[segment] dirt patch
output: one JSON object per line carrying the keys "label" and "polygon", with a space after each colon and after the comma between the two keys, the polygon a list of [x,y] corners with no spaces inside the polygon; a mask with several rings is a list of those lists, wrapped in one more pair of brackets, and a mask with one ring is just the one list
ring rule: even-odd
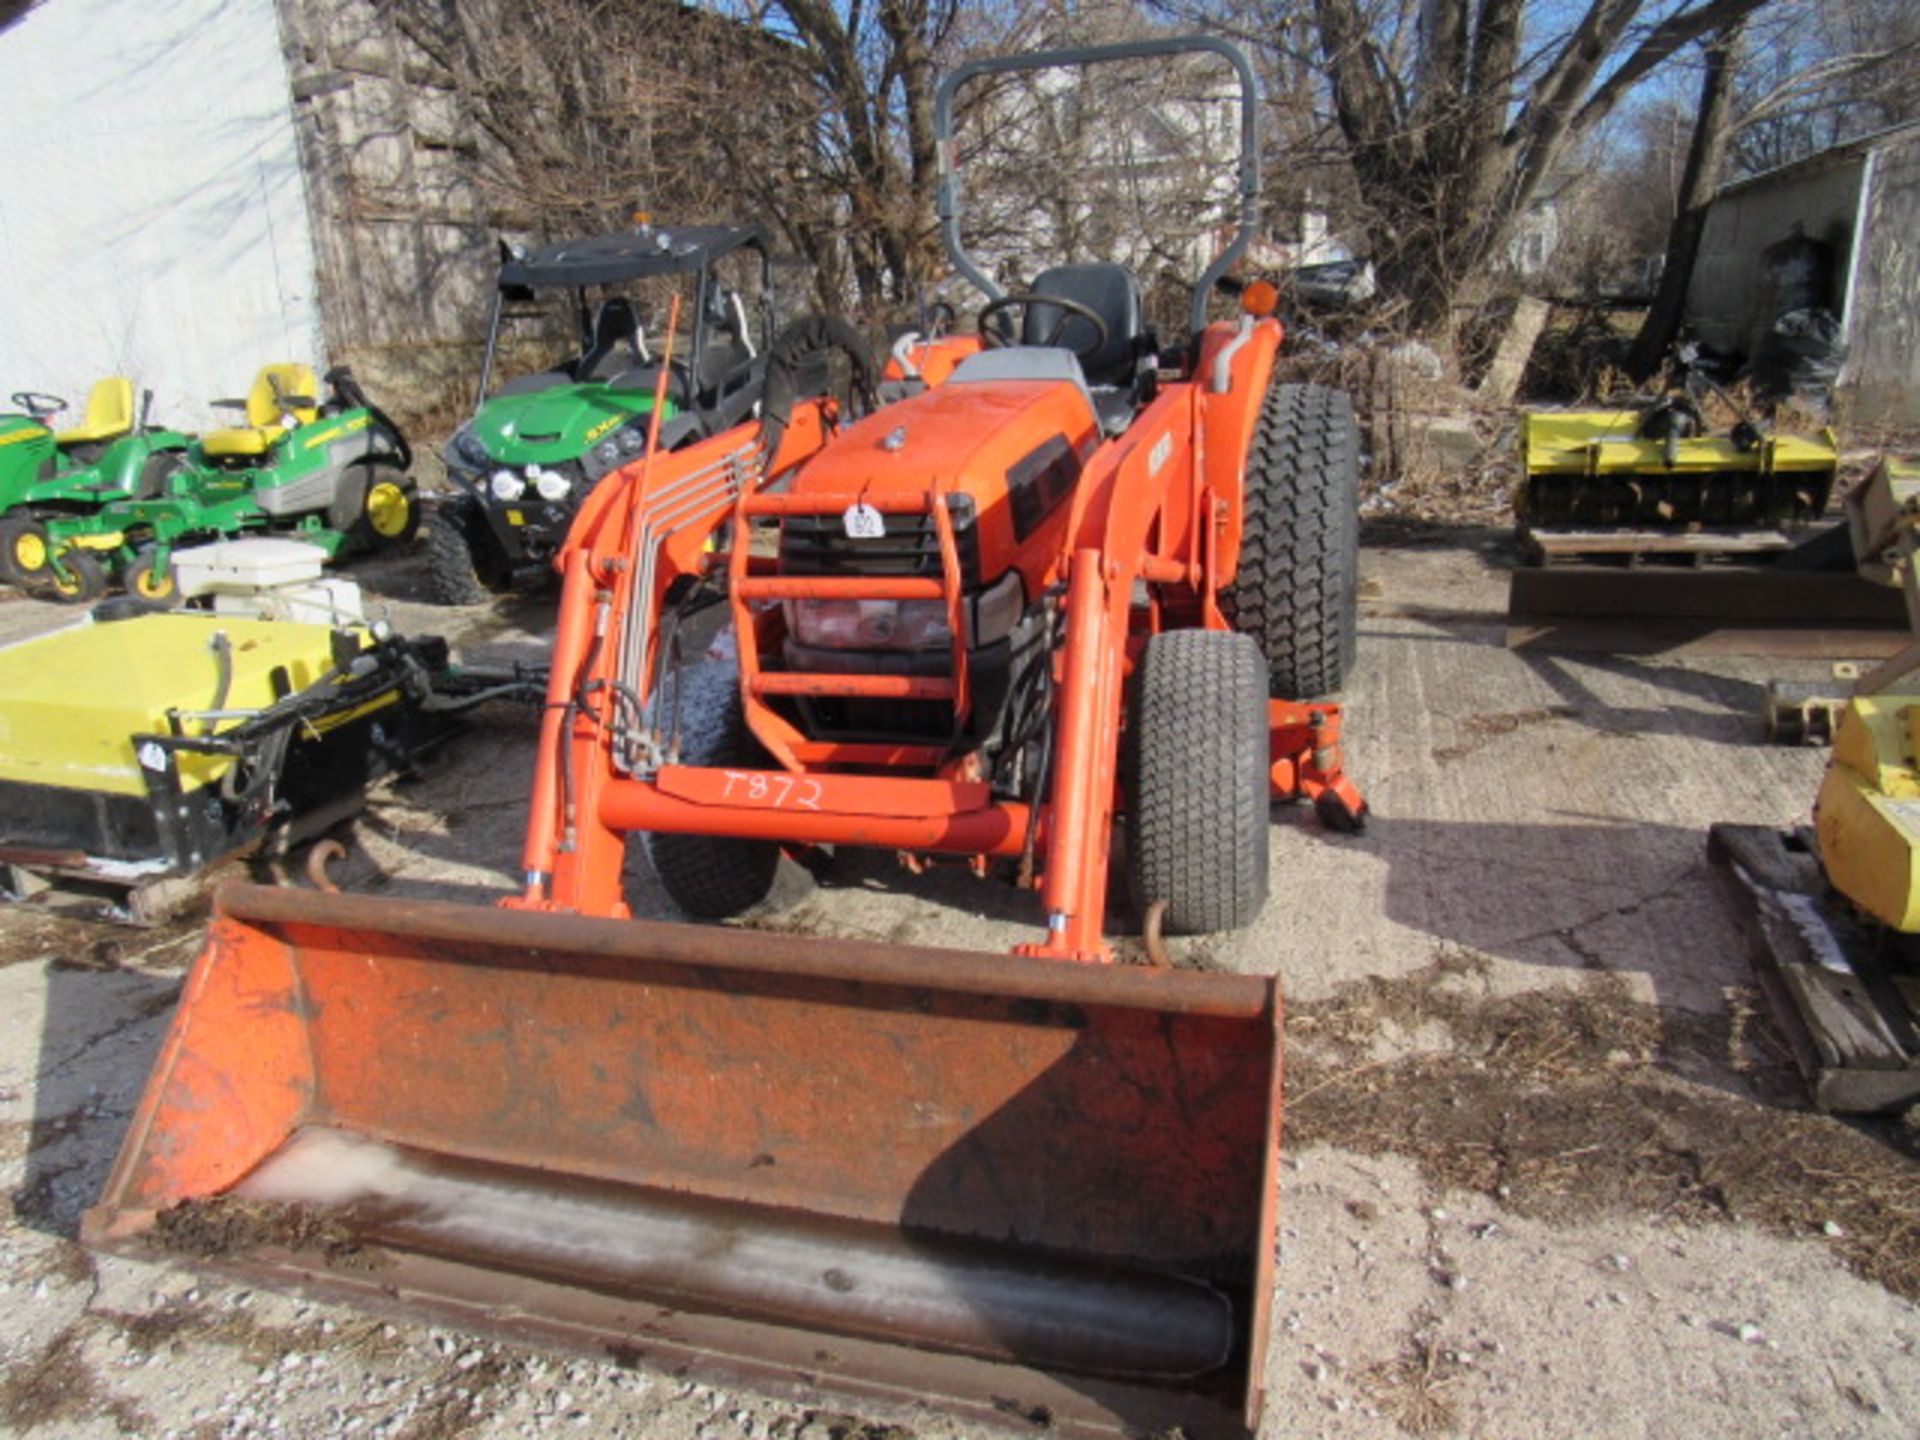
{"label": "dirt patch", "polygon": [[46,1345],[32,1360],[9,1369],[0,1381],[0,1423],[10,1432],[21,1433],[64,1422],[109,1417],[123,1434],[152,1434],[154,1422],[139,1406],[108,1392],[82,1354],[84,1337],[80,1329],[70,1326]]}
{"label": "dirt patch", "polygon": [[795,1440],[913,1440],[913,1431],[900,1425],[869,1421],[854,1416],[831,1412],[808,1411],[798,1427]]}
{"label": "dirt patch", "polygon": [[[1745,1221],[1782,1235],[1825,1237],[1855,1272],[1909,1298],[1920,1298],[1920,1166],[1915,1134],[1898,1121],[1845,1121],[1750,1098],[1670,1073],[1675,1061],[1697,1065],[1716,1049],[1729,1084],[1739,1082],[1739,1066],[1773,1066],[1773,1061],[1726,1054],[1736,1032],[1725,1022],[1687,1021],[1633,1000],[1618,975],[1582,975],[1575,987],[1488,997],[1477,983],[1488,963],[1472,955],[1450,954],[1401,979],[1365,981],[1288,1014],[1288,1130],[1293,1146],[1327,1145],[1410,1157],[1435,1186],[1481,1192],[1522,1214],[1562,1222],[1609,1210],[1686,1222]],[[1393,1034],[1443,1036],[1444,1043],[1378,1060],[1376,1047]]]}
{"label": "dirt patch", "polygon": [[219,1259],[268,1247],[320,1253],[330,1265],[348,1269],[369,1269],[384,1263],[379,1253],[364,1246],[342,1218],[301,1205],[255,1202],[228,1196],[181,1202],[158,1213],[154,1231],[157,1242],[170,1251],[199,1259]]}

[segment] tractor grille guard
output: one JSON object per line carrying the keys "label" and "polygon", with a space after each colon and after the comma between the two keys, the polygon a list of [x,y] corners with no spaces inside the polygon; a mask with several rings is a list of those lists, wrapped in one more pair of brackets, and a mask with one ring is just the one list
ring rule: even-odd
{"label": "tractor grille guard", "polygon": [[[775,697],[830,697],[951,702],[954,707],[949,746],[966,726],[971,706],[964,599],[965,575],[951,507],[952,497],[931,489],[921,494],[876,495],[860,493],[746,494],[735,504],[729,576],[741,673],[751,726],[782,765],[795,770],[803,758],[852,759],[859,749],[852,746],[811,746],[763,703]],[[750,610],[755,602],[810,600],[940,601],[944,606],[950,637],[952,671],[947,677],[826,671],[764,670]],[[839,519],[858,505],[888,516],[918,516],[930,519],[938,546],[940,576],[755,574],[749,552],[752,522],[755,518]]]}
{"label": "tractor grille guard", "polygon": [[765,457],[757,440],[742,444],[713,461],[668,480],[652,493],[645,493],[635,506],[629,583],[631,587],[617,675],[618,690],[627,703],[615,703],[611,711],[612,762],[617,771],[648,779],[663,761],[660,727],[650,712],[651,680],[648,667],[657,617],[654,611],[660,553],[665,542],[690,526],[709,522],[707,517],[734,504],[760,481]]}

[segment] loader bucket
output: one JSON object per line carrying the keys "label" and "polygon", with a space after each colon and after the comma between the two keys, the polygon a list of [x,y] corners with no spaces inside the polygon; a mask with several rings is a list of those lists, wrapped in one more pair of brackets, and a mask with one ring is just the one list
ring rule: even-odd
{"label": "loader bucket", "polygon": [[190,1255],[218,1269],[502,1335],[725,1382],[937,1408],[986,1422],[1087,1434],[1245,1436],[1258,1429],[1271,1283],[1280,1090],[1278,993],[1272,979],[1057,962],[698,927],[228,886],[101,1204],[86,1214],[84,1238],[103,1248]]}

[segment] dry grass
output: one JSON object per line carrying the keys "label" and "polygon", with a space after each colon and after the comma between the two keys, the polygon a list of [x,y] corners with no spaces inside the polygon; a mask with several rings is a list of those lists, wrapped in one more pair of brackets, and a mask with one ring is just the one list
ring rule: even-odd
{"label": "dry grass", "polygon": [[1453,1431],[1458,1424],[1458,1414],[1446,1390],[1465,1370],[1432,1336],[1412,1335],[1401,1356],[1367,1368],[1356,1377],[1361,1388],[1379,1411],[1410,1435],[1430,1435]]}
{"label": "dry grass", "polygon": [[106,1417],[124,1434],[145,1435],[153,1433],[153,1420],[129,1400],[110,1395],[82,1353],[85,1335],[80,1327],[70,1326],[52,1339],[36,1356],[0,1375],[0,1425],[9,1433],[16,1434]]}
{"label": "dry grass", "polygon": [[[1829,1223],[1842,1227],[1831,1242],[1854,1272],[1908,1298],[1920,1298],[1920,1176],[1913,1136],[1896,1122],[1851,1122],[1767,1103],[1676,1077],[1660,1062],[1678,1048],[1725,1060],[1732,1031],[1674,1018],[1630,998],[1619,976],[1585,975],[1576,987],[1488,998],[1476,982],[1486,963],[1470,956],[1446,955],[1406,978],[1362,982],[1325,1001],[1299,1006],[1289,1016],[1289,1132],[1293,1145],[1327,1144],[1414,1159],[1432,1184],[1491,1195],[1518,1213],[1559,1221],[1606,1210],[1685,1222],[1744,1221],[1790,1237],[1817,1234]],[[1448,1039],[1443,1048],[1379,1057],[1380,1038],[1437,1027]]]}

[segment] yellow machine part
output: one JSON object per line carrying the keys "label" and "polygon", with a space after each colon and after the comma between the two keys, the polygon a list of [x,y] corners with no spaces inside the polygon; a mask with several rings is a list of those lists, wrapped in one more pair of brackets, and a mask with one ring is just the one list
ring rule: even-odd
{"label": "yellow machine part", "polygon": [[[168,733],[167,712],[219,709],[239,711],[265,708],[276,699],[271,673],[283,666],[293,692],[309,687],[333,669],[331,627],[182,612],[83,625],[0,648],[0,780],[126,795],[145,795],[146,788],[132,736]],[[230,764],[225,758],[181,753],[178,761],[182,788],[192,789],[218,780]],[[224,697],[220,697],[220,662],[212,639],[216,632],[224,632],[231,650],[232,678]],[[213,721],[214,734],[239,722]],[[199,735],[201,726],[190,722],[186,733]]]}
{"label": "yellow machine part", "polygon": [[130,433],[135,425],[134,384],[126,377],[111,377],[97,382],[91,389],[82,422],[79,426],[56,434],[56,444],[63,447],[115,439]]}
{"label": "yellow machine part", "polygon": [[246,397],[247,426],[215,430],[202,437],[202,448],[207,455],[233,457],[257,457],[265,454],[288,432],[281,422],[284,416],[291,415],[298,424],[310,424],[318,415],[317,400],[318,384],[311,366],[287,363],[263,366]]}
{"label": "yellow machine part", "polygon": [[1920,751],[1920,694],[1887,694],[1855,697],[1842,717],[1815,810],[1819,856],[1832,885],[1875,918],[1901,931],[1920,932],[1920,774],[1915,757]]}
{"label": "yellow machine part", "polygon": [[1522,456],[1528,474],[1619,474],[1655,471],[1669,473],[1718,473],[1733,470],[1751,470],[1766,473],[1831,473],[1837,468],[1837,440],[1831,429],[1823,429],[1818,439],[1788,436],[1768,436],[1754,449],[1741,450],[1727,437],[1700,436],[1677,441],[1674,464],[1669,467],[1664,441],[1637,438],[1636,432],[1644,416],[1638,409],[1620,409],[1528,411],[1523,415]]}

